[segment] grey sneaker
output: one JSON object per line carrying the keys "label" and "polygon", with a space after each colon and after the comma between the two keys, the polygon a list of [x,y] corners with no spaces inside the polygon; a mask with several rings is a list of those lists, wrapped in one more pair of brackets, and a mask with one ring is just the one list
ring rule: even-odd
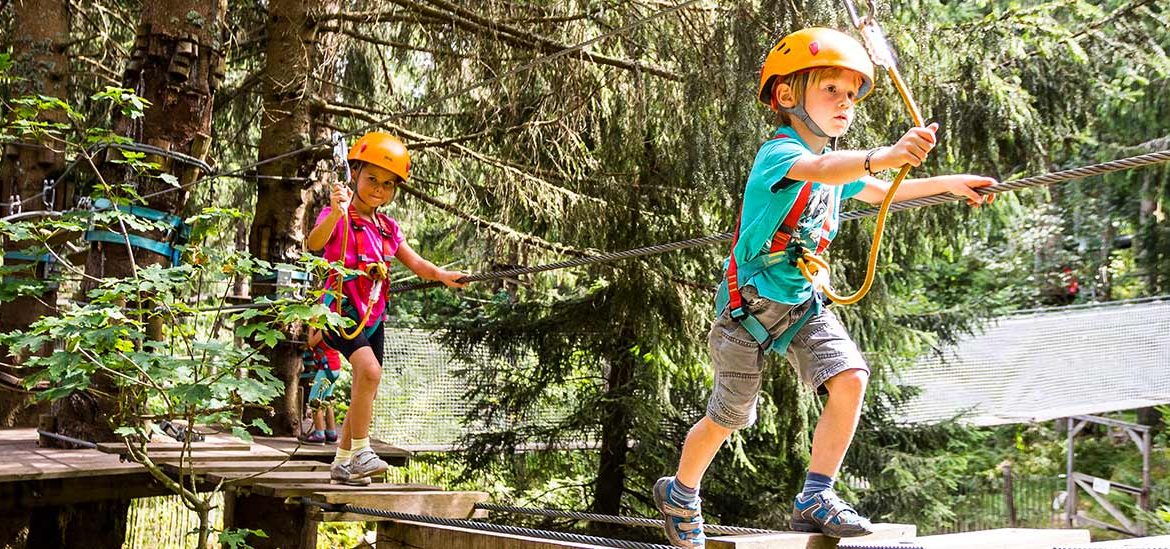
{"label": "grey sneaker", "polygon": [[665,520],[664,527],[667,538],[673,546],[695,549],[705,547],[705,537],[703,531],[703,519],[701,513],[701,507],[698,500],[694,509],[677,506],[670,501],[669,492],[675,477],[662,477],[656,482],[653,489],[653,498],[656,506],[663,515]]}
{"label": "grey sneaker", "polygon": [[804,532],[819,532],[831,537],[841,538],[862,536],[873,533],[872,525],[867,518],[861,516],[847,503],[831,490],[825,490],[806,496],[802,493],[796,496],[792,516],[792,530]]}
{"label": "grey sneaker", "polygon": [[340,484],[354,486],[365,486],[371,484],[372,480],[368,477],[354,477],[351,472],[351,468],[349,463],[333,463],[330,469],[330,482],[333,484]]}
{"label": "grey sneaker", "polygon": [[351,478],[366,478],[382,474],[389,468],[388,464],[376,455],[371,447],[365,447],[353,454],[349,466]]}

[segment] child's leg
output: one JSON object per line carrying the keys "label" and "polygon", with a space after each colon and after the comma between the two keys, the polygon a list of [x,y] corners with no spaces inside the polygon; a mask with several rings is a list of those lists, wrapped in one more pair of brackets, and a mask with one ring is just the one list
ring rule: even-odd
{"label": "child's leg", "polygon": [[718,451],[733,431],[716,423],[707,417],[702,417],[692,428],[689,432],[683,447],[678,470],[676,476],[677,481],[688,487],[697,489],[704,474]]}
{"label": "child's leg", "polygon": [[809,470],[831,478],[836,477],[846,452],[850,445],[858,425],[869,374],[866,370],[854,369],[837,374],[824,384],[828,392],[828,398],[817,424],[812,443],[812,452]]}
{"label": "child's leg", "polygon": [[368,439],[373,410],[373,402],[379,386],[382,371],[380,363],[370,346],[365,346],[354,352],[349,358],[352,369],[352,385],[350,406],[343,424],[339,444],[340,449],[350,450],[353,439]]}
{"label": "child's leg", "polygon": [[857,428],[869,375],[868,367],[858,349],[831,310],[826,310],[810,319],[797,335],[789,349],[788,359],[796,364],[804,383],[828,393],[828,398],[814,433],[810,466],[804,487],[794,500],[792,520],[792,528],[799,531],[820,532],[833,537],[851,537],[872,533],[872,524],[832,491],[834,481]]}
{"label": "child's leg", "polygon": [[325,427],[324,426],[324,414],[321,409],[317,409],[314,413],[313,427],[317,431],[323,431]]}
{"label": "child's leg", "polygon": [[327,409],[325,416],[326,424],[326,430],[331,431],[335,431],[336,429],[335,411],[331,404]]}
{"label": "child's leg", "polygon": [[[734,430],[751,425],[755,420],[764,357],[761,348],[740,324],[724,314],[714,324],[708,336],[709,349],[715,376],[715,385],[709,400],[705,416],[692,427],[684,444],[676,476],[659,479],[654,486],[653,495],[656,505],[665,518],[664,530],[672,545],[680,547],[703,547],[705,538],[698,491],[703,476],[719,449]],[[757,311],[769,325],[777,324],[791,307],[778,304],[768,305],[754,296],[760,304]]]}

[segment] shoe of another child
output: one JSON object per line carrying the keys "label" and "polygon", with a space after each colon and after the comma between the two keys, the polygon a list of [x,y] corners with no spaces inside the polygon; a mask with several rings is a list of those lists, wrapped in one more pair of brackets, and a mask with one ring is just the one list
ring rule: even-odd
{"label": "shoe of another child", "polygon": [[309,434],[303,437],[302,441],[307,444],[320,445],[325,445],[326,440],[325,432],[321,430],[314,430]]}

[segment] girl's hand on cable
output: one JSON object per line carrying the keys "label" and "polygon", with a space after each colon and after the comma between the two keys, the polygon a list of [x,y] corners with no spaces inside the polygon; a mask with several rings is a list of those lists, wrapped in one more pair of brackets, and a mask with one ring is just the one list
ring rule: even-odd
{"label": "girl's hand on cable", "polygon": [[975,207],[993,202],[995,198],[995,194],[980,195],[973,190],[994,185],[999,182],[993,178],[967,174],[956,174],[937,177],[945,191],[956,196],[967,198],[967,204]]}
{"label": "girl's hand on cable", "polygon": [[438,275],[438,280],[448,287],[453,288],[461,288],[466,286],[467,282],[458,282],[458,280],[467,276],[469,274],[458,271],[453,271],[441,270]]}
{"label": "girl's hand on cable", "polygon": [[352,190],[343,182],[339,181],[334,184],[330,196],[330,200],[332,211],[343,213],[347,211],[352,198]]}
{"label": "girl's hand on cable", "polygon": [[936,133],[939,126],[937,122],[925,127],[913,127],[892,146],[882,149],[874,155],[879,167],[883,169],[899,168],[905,165],[920,166],[928,154],[937,144]]}

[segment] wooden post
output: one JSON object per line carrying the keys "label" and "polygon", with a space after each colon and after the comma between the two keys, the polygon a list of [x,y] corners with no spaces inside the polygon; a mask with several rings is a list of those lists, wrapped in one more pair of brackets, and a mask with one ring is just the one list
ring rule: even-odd
{"label": "wooden post", "polygon": [[1012,467],[1010,461],[1005,461],[1001,467],[1004,483],[1003,487],[1005,507],[1010,528],[1017,528],[1018,522],[1014,498]]}
{"label": "wooden post", "polygon": [[225,491],[224,529],[239,529],[262,530],[268,537],[249,536],[246,541],[253,549],[316,549],[316,543],[318,522],[310,519],[306,509],[298,503],[286,504],[284,499],[243,493],[239,490],[231,489]]}

